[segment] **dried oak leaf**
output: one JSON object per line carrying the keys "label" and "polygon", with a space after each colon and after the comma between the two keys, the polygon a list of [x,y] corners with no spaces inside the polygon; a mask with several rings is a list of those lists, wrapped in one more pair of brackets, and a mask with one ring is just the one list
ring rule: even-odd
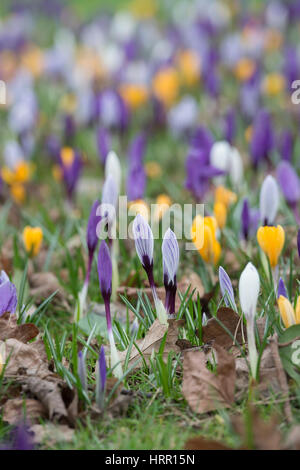
{"label": "dried oak leaf", "polygon": [[39,422],[40,418],[47,418],[47,412],[45,408],[42,403],[35,399],[12,398],[6,401],[5,405],[3,407],[3,421],[8,422],[10,425],[19,423],[21,418],[24,414],[24,410],[25,412],[26,418],[30,423]]}
{"label": "dried oak leaf", "polygon": [[21,342],[26,343],[35,338],[39,334],[39,330],[34,324],[30,323],[22,324],[18,325],[16,317],[17,316],[6,313],[0,317],[0,341],[3,341],[12,338],[16,339]]}
{"label": "dried oak leaf", "polygon": [[69,306],[67,300],[67,295],[63,290],[57,278],[53,273],[49,272],[40,272],[29,275],[30,295],[33,296],[36,304],[40,304],[47,298],[55,292],[57,292],[53,299],[53,302],[61,305],[68,310]]}
{"label": "dried oak leaf", "polygon": [[207,359],[206,354],[200,350],[193,350],[184,352],[183,371],[183,379],[182,392],[192,410],[198,413],[205,413],[217,409],[219,406],[226,407],[230,406],[234,401],[235,380],[236,376],[235,367],[235,360],[233,356],[227,353],[227,351],[218,345],[214,345],[214,349],[216,350],[218,358],[217,375],[207,369],[206,365]]}
{"label": "dried oak leaf", "polygon": [[[257,408],[253,406],[249,406],[248,413],[249,417],[247,424],[244,416],[233,416],[231,420],[233,428],[237,434],[241,437],[243,445],[247,448],[252,448],[258,450],[278,450],[281,448],[282,436],[279,430],[277,418],[276,416],[272,416],[268,421],[264,421],[261,417]],[[249,440],[249,423],[251,424],[250,441]]]}
{"label": "dried oak leaf", "polygon": [[[180,347],[176,344],[178,339],[178,331],[179,327],[183,326],[184,322],[183,320],[169,320],[167,325],[162,325],[157,318],[149,329],[144,338],[139,340],[136,342],[139,349],[143,354],[145,361],[148,362],[153,351],[158,352],[162,341],[166,333],[167,333],[163,356],[165,360],[171,351],[180,352]],[[143,360],[137,348],[133,346],[131,351],[128,365],[129,367],[135,363],[139,359]],[[128,349],[119,353],[120,359],[124,364]],[[138,363],[136,367],[139,367]]]}
{"label": "dried oak leaf", "polygon": [[[223,347],[227,349],[231,348],[235,343],[232,338],[229,334],[225,329],[226,328],[236,340],[241,345],[243,341],[241,326],[241,318],[235,311],[230,308],[223,307],[218,310],[217,315],[217,319],[213,317],[214,318],[209,319],[206,325],[202,329],[202,339],[204,343],[208,343],[212,341]],[[224,329],[222,325],[224,325]]]}

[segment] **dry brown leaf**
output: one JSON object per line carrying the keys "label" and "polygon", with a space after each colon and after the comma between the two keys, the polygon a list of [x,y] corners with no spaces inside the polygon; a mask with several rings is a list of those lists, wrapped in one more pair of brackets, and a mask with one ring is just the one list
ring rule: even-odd
{"label": "dry brown leaf", "polygon": [[51,373],[48,368],[48,364],[45,360],[45,356],[41,357],[41,343],[39,342],[29,344],[25,344],[13,338],[11,338],[5,341],[6,356],[9,360],[5,370],[5,377],[14,377],[19,375],[38,376],[43,379],[48,377]]}
{"label": "dry brown leaf", "polygon": [[48,423],[43,425],[37,424],[31,426],[29,430],[33,435],[33,442],[36,444],[43,444],[43,443],[47,444],[47,448],[52,446],[58,443],[68,443],[72,442],[74,435],[74,430],[70,428],[66,425],[55,425],[51,423]]}
{"label": "dry brown leaf", "polygon": [[235,344],[231,337],[219,322],[221,322],[224,326],[231,334],[236,340],[241,345],[243,341],[241,326],[241,317],[233,310],[226,307],[218,309],[217,316],[218,321],[214,318],[209,319],[206,325],[202,329],[202,339],[204,343],[213,342],[227,349],[231,348]]}
{"label": "dry brown leaf", "polygon": [[283,448],[286,450],[300,450],[300,425],[295,425],[290,431],[287,436]]}
{"label": "dry brown leaf", "polygon": [[24,343],[28,342],[35,338],[39,333],[38,328],[34,324],[30,323],[22,324],[18,325],[16,316],[6,313],[0,317],[0,342],[10,338],[13,338]]}
{"label": "dry brown leaf", "polygon": [[231,420],[232,421],[232,425],[235,431],[241,438],[244,446],[249,448],[253,448],[257,450],[277,450],[281,448],[282,437],[279,430],[277,418],[273,415],[268,421],[264,421],[261,417],[257,408],[250,405],[248,413],[249,415],[249,423],[251,423],[251,442],[248,442],[249,431],[248,426],[245,421],[245,417],[241,416],[233,416]]}
{"label": "dry brown leaf", "polygon": [[207,440],[200,436],[199,437],[195,437],[188,440],[185,445],[185,450],[231,450],[230,448],[223,444],[219,442],[211,440]]}
{"label": "dry brown leaf", "polygon": [[192,292],[195,288],[195,292],[193,298],[195,300],[197,300],[197,295],[201,296],[200,297],[200,298],[204,296],[205,292],[205,290],[202,281],[200,277],[197,273],[193,272],[190,272],[183,276],[179,282],[178,283],[178,290],[182,292],[184,294],[187,290],[190,285],[190,292]]}
{"label": "dry brown leaf", "polygon": [[31,423],[38,422],[42,418],[47,418],[47,412],[45,408],[42,403],[34,399],[13,398],[6,401],[6,402],[3,408],[3,420],[11,425],[19,423],[26,415],[26,419]]}
{"label": "dry brown leaf", "polygon": [[[144,338],[139,340],[136,342],[138,347],[143,354],[145,360],[148,362],[153,351],[158,352],[163,338],[167,332],[167,335],[163,355],[165,360],[168,356],[169,352],[174,351],[175,353],[180,351],[180,347],[176,344],[178,339],[178,331],[179,327],[183,326],[184,322],[183,320],[169,320],[167,325],[162,325],[157,318],[149,329]],[[139,359],[143,360],[137,348],[133,345],[131,352],[129,362],[129,367],[135,363]],[[125,361],[128,349],[119,353],[120,358],[123,363]]]}
{"label": "dry brown leaf", "polygon": [[236,376],[235,367],[235,360],[233,356],[227,353],[227,351],[218,345],[214,346],[218,356],[217,375],[207,369],[206,365],[207,359],[206,354],[201,350],[197,349],[184,352],[183,371],[183,381],[182,388],[183,394],[192,410],[198,413],[204,413],[214,410],[220,406],[230,406],[234,400],[235,380]]}

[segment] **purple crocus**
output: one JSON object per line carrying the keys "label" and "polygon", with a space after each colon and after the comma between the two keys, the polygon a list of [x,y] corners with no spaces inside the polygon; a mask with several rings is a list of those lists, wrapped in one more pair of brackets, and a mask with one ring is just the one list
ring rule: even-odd
{"label": "purple crocus", "polygon": [[112,89],[106,89],[101,92],[96,98],[95,103],[95,117],[99,119],[100,123],[105,127],[111,129],[116,129],[122,132],[127,128],[129,121],[129,112],[127,107],[124,101],[118,92]]}
{"label": "purple crocus", "polygon": [[300,199],[300,181],[298,176],[296,172],[290,163],[286,161],[279,162],[277,169],[277,175],[278,181],[284,196],[287,202],[292,209],[296,211],[296,206]]}
{"label": "purple crocus", "polygon": [[297,235],[297,244],[299,259],[300,257],[300,230],[299,228]]}
{"label": "purple crocus", "polygon": [[234,297],[234,293],[231,281],[227,273],[221,265],[219,268],[219,280],[221,292],[227,307],[231,307],[236,311],[238,310],[237,309]]}
{"label": "purple crocus", "polygon": [[86,237],[89,256],[88,266],[86,279],[88,283],[89,281],[91,269],[94,253],[97,247],[99,239],[97,233],[97,226],[101,220],[101,216],[99,214],[100,203],[97,199],[93,204],[90,213],[88,222],[87,231]]}
{"label": "purple crocus", "polygon": [[103,165],[105,165],[106,159],[108,154],[111,149],[111,137],[109,131],[103,127],[99,127],[97,131],[97,145],[99,156]]}
{"label": "purple crocus", "polygon": [[235,137],[236,131],[236,114],[234,109],[230,108],[225,115],[224,122],[224,139],[232,145]]}
{"label": "purple crocus", "polygon": [[269,161],[271,153],[274,147],[274,135],[272,123],[270,113],[265,109],[261,109],[257,114],[254,121],[253,128],[253,133],[250,145],[250,151],[254,167],[256,167],[263,161]]}
{"label": "purple crocus", "polygon": [[281,296],[285,296],[284,297],[288,298],[287,290],[286,289],[285,284],[282,278],[280,277],[278,285],[277,299],[278,298]]}
{"label": "purple crocus", "polygon": [[202,200],[205,194],[208,190],[212,179],[217,176],[221,176],[225,173],[223,171],[218,169],[211,165],[207,160],[207,156],[205,151],[197,150],[193,148],[190,150],[186,160],[186,178],[185,187],[192,192],[192,193],[197,200]]}
{"label": "purple crocus", "polygon": [[105,241],[103,240],[100,246],[98,258],[98,271],[100,290],[104,301],[106,316],[108,335],[111,351],[111,364],[114,369],[114,374],[119,378],[121,378],[123,374],[122,369],[120,362],[118,353],[116,348],[113,334],[111,317],[110,302],[112,290],[112,264],[109,249]]}
{"label": "purple crocus", "polygon": [[10,312],[8,313],[14,314],[16,310],[17,304],[17,295],[16,288],[13,283],[11,283],[5,271],[1,271],[0,276],[0,317],[5,313]]}
{"label": "purple crocus", "polygon": [[143,159],[146,149],[146,138],[144,134],[140,133],[135,137],[131,143],[129,150],[129,166],[127,180],[127,195],[129,201],[135,201],[141,199],[143,199],[145,190],[146,182],[146,175],[143,163]]}
{"label": "purple crocus", "polygon": [[278,149],[283,160],[285,160],[291,162],[293,153],[294,141],[293,135],[289,130],[285,130],[281,135],[279,139],[278,145]]}
{"label": "purple crocus", "polygon": [[260,218],[260,214],[259,210],[255,209],[252,209],[249,204],[249,202],[247,198],[246,197],[243,201],[242,209],[241,214],[241,234],[242,238],[246,241],[248,241],[251,236],[256,232],[257,228]]}
{"label": "purple crocus", "polygon": [[62,169],[63,177],[63,181],[64,181],[68,198],[71,201],[73,198],[74,192],[76,188],[81,173],[82,167],[82,160],[79,152],[75,150],[73,153],[73,158],[68,163],[64,162],[60,156],[60,164]]}
{"label": "purple crocus", "polygon": [[176,236],[174,232],[169,228],[166,232],[163,240],[162,247],[163,266],[164,280],[164,284],[166,293],[165,306],[167,312],[172,318],[175,314],[175,302],[177,287],[176,275],[178,267],[179,261],[179,248]]}
{"label": "purple crocus", "polygon": [[100,351],[99,357],[96,366],[96,401],[100,410],[102,410],[104,405],[105,392],[106,386],[107,375],[106,368],[106,363],[104,346],[102,344]]}

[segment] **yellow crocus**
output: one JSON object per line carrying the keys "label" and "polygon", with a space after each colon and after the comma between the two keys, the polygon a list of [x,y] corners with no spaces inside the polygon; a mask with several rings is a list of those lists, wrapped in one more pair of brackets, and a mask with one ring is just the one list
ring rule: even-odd
{"label": "yellow crocus", "polygon": [[10,186],[10,192],[12,197],[17,204],[23,204],[25,200],[26,196],[26,191],[24,185],[19,183],[15,183]]}
{"label": "yellow crocus", "polygon": [[132,216],[136,216],[137,214],[141,214],[147,222],[149,219],[149,208],[148,204],[145,201],[141,200],[135,200],[137,201],[132,201],[128,203],[129,211],[129,215]]}
{"label": "yellow crocus", "polygon": [[217,226],[217,222],[215,217],[211,217],[207,216],[203,218],[203,217],[199,215],[194,218],[191,230],[191,234],[192,240],[199,252],[204,261],[208,263],[215,264],[217,263],[220,257],[221,251],[221,247],[216,237]]}
{"label": "yellow crocus", "polygon": [[39,227],[33,227],[27,226],[24,228],[23,235],[23,240],[26,252],[30,255],[29,256],[33,257],[37,256],[40,251],[43,238],[43,232],[41,228]]}
{"label": "yellow crocus", "polygon": [[147,176],[151,179],[154,179],[160,177],[162,174],[162,169],[160,165],[156,162],[154,161],[153,161],[146,162],[145,167],[145,168]]}
{"label": "yellow crocus", "polygon": [[162,69],[157,72],[153,79],[152,86],[154,95],[168,107],[172,105],[176,99],[178,95],[179,91],[179,77],[177,72],[174,68],[170,66]]}
{"label": "yellow crocus", "polygon": [[171,199],[168,195],[164,194],[162,194],[157,197],[156,201],[155,216],[155,220],[159,221],[159,219],[160,221],[167,210],[168,210],[172,203]]}
{"label": "yellow crocus", "polygon": [[257,232],[257,239],[259,244],[261,248],[268,257],[272,268],[276,267],[278,263],[278,259],[280,255],[284,245],[285,237],[285,233],[283,227],[279,225],[277,226],[268,226],[260,227]]}
{"label": "yellow crocus", "polygon": [[288,328],[291,326],[295,324],[300,324],[300,296],[298,297],[295,311],[291,303],[287,298],[282,295],[278,298],[278,300],[277,301],[281,317],[285,327]]}
{"label": "yellow crocus", "polygon": [[248,58],[241,58],[235,67],[235,74],[238,80],[241,81],[246,81],[252,77],[254,73],[256,68],[256,64],[255,63],[252,59]]}
{"label": "yellow crocus", "polygon": [[178,54],[177,61],[179,72],[182,80],[186,85],[191,86],[195,84],[198,80],[200,76],[200,64],[199,59],[197,55],[194,51],[190,50],[183,50]]}
{"label": "yellow crocus", "polygon": [[33,165],[25,161],[20,161],[20,162],[16,164],[16,166],[12,169],[6,166],[3,167],[1,173],[3,181],[4,181],[9,185],[11,185],[19,183],[25,183],[29,181],[31,177],[33,170]]}
{"label": "yellow crocus", "polygon": [[74,155],[74,150],[70,147],[65,147],[61,149],[61,153],[60,154],[62,162],[65,167],[71,167],[74,161],[75,156]]}
{"label": "yellow crocus", "polygon": [[221,203],[225,205],[226,209],[227,208],[237,200],[237,198],[236,194],[223,186],[218,186],[215,191],[215,200],[217,203]]}
{"label": "yellow crocus", "polygon": [[279,94],[284,90],[285,84],[285,80],[283,76],[281,74],[277,73],[271,73],[273,74],[269,74],[264,78],[263,85],[263,89],[266,95],[273,96],[275,96]]}
{"label": "yellow crocus", "polygon": [[133,110],[137,109],[146,103],[148,99],[148,90],[146,86],[139,84],[122,84],[119,90],[122,97],[129,107],[129,108]]}
{"label": "yellow crocus", "polygon": [[227,209],[225,205],[221,202],[215,202],[214,207],[214,215],[217,221],[218,227],[221,229],[223,229],[226,224],[227,216]]}

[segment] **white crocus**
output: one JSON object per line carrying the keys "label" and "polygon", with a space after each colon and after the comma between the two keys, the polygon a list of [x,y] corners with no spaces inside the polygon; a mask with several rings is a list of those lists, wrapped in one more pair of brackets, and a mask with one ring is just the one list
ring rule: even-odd
{"label": "white crocus", "polygon": [[272,225],[276,217],[279,203],[279,192],[277,183],[275,179],[270,174],[265,179],[262,185],[260,193],[260,213],[261,221],[263,224]]}
{"label": "white crocus", "polygon": [[108,178],[109,175],[111,175],[115,182],[118,191],[118,195],[120,193],[121,177],[121,167],[119,159],[117,155],[114,151],[110,151],[107,156],[107,157],[105,165],[105,178]]}
{"label": "white crocus", "polygon": [[260,283],[259,275],[257,270],[252,263],[249,262],[241,274],[239,282],[239,295],[241,307],[247,322],[247,333],[248,341],[249,359],[252,375],[255,379],[257,370],[257,364],[258,358],[255,340],[255,319],[258,296],[259,295]]}
{"label": "white crocus", "polygon": [[239,152],[236,148],[231,146],[227,141],[219,141],[214,144],[211,149],[210,156],[210,161],[211,165],[225,173],[225,176],[218,176],[214,178],[215,182],[218,184],[222,184],[222,183],[228,174],[232,184],[237,188],[241,183],[243,176],[243,164],[241,156]]}
{"label": "white crocus", "polygon": [[240,154],[238,150],[234,147],[232,147],[231,150],[230,157],[230,161],[229,176],[233,186],[238,188],[243,180],[243,162]]}

